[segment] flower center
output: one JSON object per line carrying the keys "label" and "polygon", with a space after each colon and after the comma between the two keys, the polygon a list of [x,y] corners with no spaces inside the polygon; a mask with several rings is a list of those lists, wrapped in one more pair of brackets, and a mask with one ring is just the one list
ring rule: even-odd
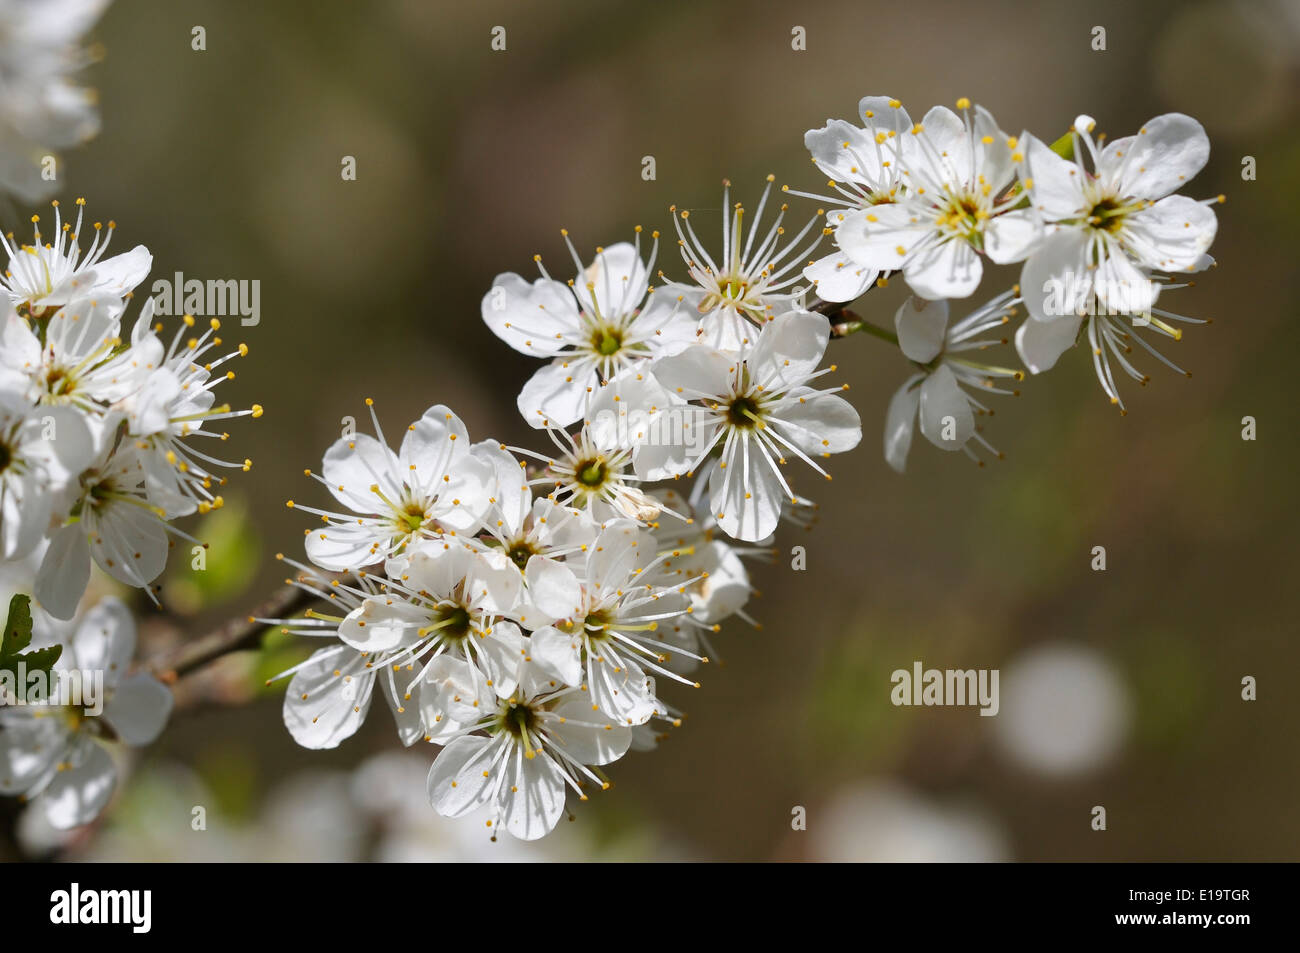
{"label": "flower center", "polygon": [[748,292],[748,283],[740,278],[732,277],[724,280],[719,283],[719,290],[722,297],[735,301],[743,300],[746,296]]}
{"label": "flower center", "polygon": [[598,641],[608,637],[609,633],[608,628],[613,620],[609,612],[603,609],[593,609],[579,622],[572,620],[557,623],[558,628],[571,633],[577,632],[594,641]]}
{"label": "flower center", "polygon": [[525,569],[530,558],[539,552],[536,546],[527,540],[521,540],[511,545],[505,553],[521,570]]}
{"label": "flower center", "polygon": [[574,467],[575,478],[580,485],[592,489],[598,488],[605,483],[609,475],[609,467],[603,457],[597,457],[591,459],[580,461]]}
{"label": "flower center", "polygon": [[726,411],[727,419],[731,426],[746,429],[760,428],[763,426],[762,419],[762,408],[757,400],[749,396],[739,396],[733,398]]}
{"label": "flower center", "polygon": [[526,735],[535,736],[540,720],[532,708],[525,704],[503,705],[498,715],[497,729],[507,731],[513,738],[522,739]]}
{"label": "flower center", "polygon": [[421,528],[425,520],[425,509],[419,504],[413,501],[406,504],[405,508],[398,514],[399,522],[406,527],[407,531],[413,533]]}
{"label": "flower center", "polygon": [[1120,201],[1112,197],[1100,199],[1092,208],[1088,214],[1088,222],[1094,227],[1112,233],[1117,231],[1122,227],[1125,214],[1130,210]]}
{"label": "flower center", "polygon": [[75,390],[75,382],[65,368],[57,367],[51,369],[46,377],[46,387],[49,394],[54,397],[63,396]]}
{"label": "flower center", "polygon": [[968,194],[951,196],[941,209],[936,219],[937,226],[949,228],[964,235],[972,234],[978,227],[978,222],[987,216],[976,199]]}
{"label": "flower center", "polygon": [[444,639],[461,639],[469,635],[471,618],[469,612],[463,607],[455,605],[437,607],[433,614],[434,622],[431,628],[436,628]]}
{"label": "flower center", "polygon": [[617,329],[610,327],[598,327],[593,331],[591,339],[591,348],[599,355],[608,357],[618,353],[623,347],[622,333]]}
{"label": "flower center", "polygon": [[14,456],[8,445],[4,443],[0,443],[0,472],[4,471],[13,463]]}

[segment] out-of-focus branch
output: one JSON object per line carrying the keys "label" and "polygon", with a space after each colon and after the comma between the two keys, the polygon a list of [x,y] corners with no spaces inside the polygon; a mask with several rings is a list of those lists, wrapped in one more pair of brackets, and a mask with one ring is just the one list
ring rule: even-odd
{"label": "out-of-focus branch", "polygon": [[251,612],[247,617],[232,619],[207,634],[189,640],[149,661],[145,667],[157,677],[169,683],[221,657],[234,652],[258,648],[268,626],[256,618],[287,618],[311,605],[320,598],[310,591],[291,586],[285,586]]}

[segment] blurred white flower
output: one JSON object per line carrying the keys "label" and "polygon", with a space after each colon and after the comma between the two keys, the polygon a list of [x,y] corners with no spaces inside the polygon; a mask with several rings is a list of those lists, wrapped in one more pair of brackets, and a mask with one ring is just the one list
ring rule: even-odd
{"label": "blurred white flower", "polygon": [[172,691],[147,672],[128,673],[136,642],[135,625],[128,610],[118,599],[106,597],[86,614],[55,666],[58,670],[102,673],[105,697],[100,714],[92,714],[84,708],[34,704],[23,707],[0,707],[0,794],[23,796],[38,803],[50,825],[58,830],[81,826],[95,819],[107,804],[116,785],[116,768],[105,745],[120,741],[134,748],[150,744],[161,732],[172,710]]}
{"label": "blurred white flower", "polygon": [[50,194],[58,185],[57,179],[47,178],[45,160],[52,152],[83,143],[99,131],[95,91],[75,85],[72,77],[92,60],[92,54],[82,46],[83,38],[108,5],[109,0],[0,0],[0,188],[29,203]]}
{"label": "blurred white flower", "polygon": [[995,721],[995,736],[1003,753],[1024,769],[1050,776],[1082,773],[1102,766],[1120,749],[1129,728],[1131,705],[1127,689],[1112,665],[1101,655],[1087,646],[1061,643],[1038,646],[1019,655],[1001,674],[1001,709]]}
{"label": "blurred white flower", "polygon": [[1009,848],[1002,828],[978,809],[962,805],[943,804],[918,791],[891,780],[871,780],[848,786],[837,792],[809,828],[812,860],[839,863],[968,863],[1001,862],[1009,859]]}

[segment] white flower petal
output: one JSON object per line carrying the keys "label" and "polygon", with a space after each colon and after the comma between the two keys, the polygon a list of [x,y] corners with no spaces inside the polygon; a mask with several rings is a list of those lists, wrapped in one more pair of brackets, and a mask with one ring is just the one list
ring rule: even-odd
{"label": "white flower petal", "polygon": [[804,268],[803,276],[813,282],[816,295],[826,301],[850,302],[865,294],[881,274],[877,269],[858,264],[844,252],[838,251],[825,256]]}
{"label": "white flower petal", "polygon": [[995,216],[986,222],[984,230],[984,249],[990,260],[998,264],[1007,264],[1024,260],[1041,240],[1043,235],[1043,223],[1035,209],[1021,209],[1006,212]]}
{"label": "white flower petal", "polygon": [[374,669],[366,669],[366,657],[345,646],[338,645],[319,650],[294,675],[286,692],[282,710],[285,725],[296,742],[309,749],[332,749],[355,733],[363,722],[370,704],[374,680]]}
{"label": "white flower petal", "polygon": [[140,672],[130,676],[118,684],[104,708],[103,717],[113,728],[120,739],[128,745],[138,747],[150,744],[160,735],[172,711],[173,697],[170,689],[147,672]]}
{"label": "white flower petal", "polygon": [[1087,266],[1086,254],[1088,239],[1083,230],[1071,228],[1058,230],[1043,240],[1022,268],[1020,282],[1021,294],[1031,318],[1044,322],[1075,315],[1078,304],[1088,297],[1092,286],[1092,275]]}
{"label": "white flower petal", "polygon": [[43,557],[34,585],[34,595],[37,602],[56,619],[68,620],[72,618],[89,581],[91,562],[89,545],[81,524],[70,524],[55,533]]}
{"label": "white flower petal", "polygon": [[[767,459],[765,451],[750,441],[748,468],[744,464],[744,455],[738,450],[732,456],[727,467],[715,466],[709,475],[710,506],[723,531],[734,538],[754,542],[764,539],[776,528],[784,501],[788,498]],[[737,443],[749,439],[747,435],[735,439]]]}
{"label": "white flower petal", "polygon": [[549,755],[543,753],[531,759],[520,754],[508,760],[504,767],[506,778],[501,787],[502,819],[511,835],[523,841],[535,840],[550,833],[563,815],[566,795],[566,783],[560,768]]}
{"label": "white flower petal", "polygon": [[1217,217],[1211,207],[1185,196],[1171,195],[1127,217],[1125,221],[1125,245],[1144,266],[1168,272],[1200,270],[1201,261],[1214,239],[1217,229]]}
{"label": "white flower petal", "polygon": [[751,374],[770,392],[780,392],[802,383],[816,371],[821,363],[829,340],[830,326],[825,316],[804,311],[792,311],[775,318],[764,325],[753,349],[745,358]]}
{"label": "white flower petal", "polygon": [[908,204],[883,204],[844,213],[844,218],[836,227],[835,239],[841,250],[858,264],[884,272],[899,270],[918,243],[933,235],[931,223],[919,219]]}
{"label": "white flower petal", "polygon": [[1034,374],[1042,373],[1052,368],[1063,353],[1075,344],[1082,318],[1078,316],[1068,315],[1054,321],[1039,321],[1032,318],[1025,321],[1018,330],[1015,337],[1016,348],[1026,367]]}
{"label": "white flower petal", "polygon": [[581,655],[581,641],[575,634],[566,633],[552,626],[545,626],[534,631],[530,639],[530,654],[533,662],[566,685],[578,685],[582,678]]}
{"label": "white flower petal", "polygon": [[648,273],[634,246],[625,241],[604,248],[574,281],[573,292],[584,310],[610,320],[633,311],[638,307],[648,292]]}
{"label": "white flower petal", "polygon": [[1093,276],[1098,304],[1108,313],[1129,314],[1147,314],[1159,295],[1159,285],[1133,263],[1122,250],[1112,246]]}
{"label": "white flower petal", "polygon": [[925,375],[917,374],[910,377],[893,395],[887,409],[884,433],[884,455],[888,464],[899,473],[905,472],[905,465],[916,423],[920,394],[919,383]]}
{"label": "white flower petal", "polygon": [[432,622],[427,611],[403,601],[381,596],[367,598],[347,615],[338,626],[339,639],[356,650],[374,653],[411,645],[417,641],[420,628]]}
{"label": "white flower petal", "polygon": [[492,776],[484,776],[488,769],[489,758],[488,749],[495,743],[491,739],[467,735],[454,739],[439,753],[430,770],[427,781],[427,791],[432,805],[439,814],[446,817],[461,817],[479,807],[487,800],[496,781]]}
{"label": "white flower petal", "polygon": [[974,432],[974,416],[969,400],[960,387],[951,369],[945,364],[941,364],[938,369],[929,375],[920,387],[919,412],[920,428],[924,436],[941,449],[953,451],[961,449]]}
{"label": "white flower petal", "polygon": [[943,351],[950,312],[947,300],[933,300],[912,296],[901,305],[895,315],[895,326],[898,336],[899,347],[908,359],[917,363],[926,364],[933,360]]}
{"label": "white flower petal", "polygon": [[125,674],[134,655],[136,644],[136,627],[130,612],[119,598],[107,595],[93,606],[80,622],[72,639],[71,661],[78,669],[103,672],[106,684],[112,686]]}
{"label": "white flower petal", "polygon": [[517,398],[517,406],[525,421],[531,426],[538,429],[569,426],[584,417],[589,399],[599,386],[599,378],[594,367],[563,357],[540,367],[524,385]]}
{"label": "white flower petal", "polygon": [[1113,184],[1122,196],[1143,199],[1158,199],[1170,194],[1196,175],[1207,163],[1210,152],[1210,142],[1201,124],[1192,117],[1179,113],[1169,113],[1154,118],[1146,123],[1135,136],[1112,142],[1102,153],[1099,171],[1103,180]]}
{"label": "white flower petal", "polygon": [[579,763],[586,765],[605,765],[620,759],[628,750],[631,740],[631,730],[624,725],[610,723],[607,728],[598,713],[590,711],[590,706],[580,695],[572,694],[560,701],[553,710],[554,714],[565,719],[565,723],[547,722],[547,730],[559,749]]}
{"label": "white flower petal", "polygon": [[80,752],[78,760],[70,767],[57,773],[39,799],[50,825],[59,830],[67,830],[89,823],[98,816],[111,798],[116,782],[116,772],[112,760],[106,751],[99,745],[86,741]]}
{"label": "white flower petal", "polygon": [[773,415],[773,420],[787,440],[812,457],[845,452],[857,446],[861,439],[861,420],[856,410],[845,400],[834,394],[816,394],[812,391],[801,388],[791,392],[792,401],[780,407]]}
{"label": "white flower petal", "polygon": [[382,556],[380,546],[388,541],[387,534],[371,524],[343,523],[326,525],[311,529],[304,539],[306,553],[309,559],[319,567],[332,571],[342,571],[362,568],[376,563]]}
{"label": "white flower petal", "polygon": [[565,284],[541,277],[531,285],[518,274],[507,273],[497,276],[481,304],[481,314],[489,328],[516,351],[541,357],[553,357],[569,344],[564,338],[578,329],[580,325],[577,304]]}
{"label": "white flower petal", "polygon": [[535,555],[528,560],[525,570],[529,601],[542,615],[551,620],[572,618],[581,612],[582,593],[579,582],[570,568],[555,560]]}
{"label": "white flower petal", "polygon": [[1033,205],[1048,221],[1077,217],[1084,211],[1085,201],[1082,177],[1076,164],[1053,152],[1049,146],[1027,132],[1019,140],[1025,159],[1024,179]]}
{"label": "white flower petal", "polygon": [[963,239],[951,238],[929,247],[908,259],[904,269],[904,276],[910,288],[921,297],[936,299],[969,297],[978,286],[982,276],[983,266],[979,255]]}
{"label": "white flower petal", "polygon": [[359,513],[376,513],[383,504],[379,496],[370,489],[377,485],[389,500],[400,498],[400,485],[393,479],[398,467],[397,455],[369,434],[357,433],[349,437],[338,439],[325,453],[322,464],[322,476],[331,493],[347,508]]}
{"label": "white flower petal", "polygon": [[729,387],[734,360],[721,352],[705,347],[694,347],[682,352],[657,359],[652,366],[653,375],[663,386],[687,400],[701,394],[714,396],[726,393]]}

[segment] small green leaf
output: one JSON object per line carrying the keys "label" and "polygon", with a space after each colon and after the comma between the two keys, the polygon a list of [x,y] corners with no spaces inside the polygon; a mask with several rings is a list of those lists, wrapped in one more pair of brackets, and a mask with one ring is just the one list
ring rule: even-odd
{"label": "small green leaf", "polygon": [[3,634],[0,638],[0,662],[16,655],[32,641],[32,618],[30,608],[30,596],[23,594],[17,594],[12,597]]}
{"label": "small green leaf", "polygon": [[1053,152],[1068,160],[1073,159],[1074,142],[1073,131],[1069,131],[1056,140],[1050,147]]}
{"label": "small green leaf", "polygon": [[[63,646],[59,645],[23,652],[32,640],[32,619],[29,596],[22,594],[12,596],[4,630],[0,635],[0,671],[11,673],[16,684],[19,680],[18,666],[22,663],[26,675],[39,671],[48,674],[61,655]],[[20,691],[26,692],[25,679]]]}
{"label": "small green leaf", "polygon": [[24,654],[19,657],[25,664],[28,672],[39,670],[48,673],[61,656],[63,645],[55,645],[33,650]]}

